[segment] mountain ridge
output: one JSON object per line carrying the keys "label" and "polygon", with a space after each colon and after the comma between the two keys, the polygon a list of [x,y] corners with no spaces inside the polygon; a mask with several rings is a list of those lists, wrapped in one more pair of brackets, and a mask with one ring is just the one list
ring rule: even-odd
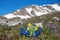
{"label": "mountain ridge", "polygon": [[[5,17],[9,19],[10,19],[9,16],[10,15],[11,18],[14,18],[14,17],[20,17],[21,18],[24,19],[25,16],[26,18],[30,18],[31,16],[40,16],[40,15],[43,15],[45,13],[45,14],[50,12],[56,12],[56,11],[60,11],[59,7],[60,8],[60,6],[58,4],[47,4],[47,5],[38,6],[38,5],[32,5],[25,8],[23,8],[21,10],[19,9],[16,11],[12,13],[9,13],[10,14],[4,15],[3,17]],[[14,17],[11,17],[11,16],[14,16]],[[42,13],[43,13],[43,14]],[[15,16],[14,16],[15,15]]]}
{"label": "mountain ridge", "polygon": [[48,5],[37,6],[39,5],[34,5],[28,6],[24,8],[19,9],[14,12],[1,16],[0,20],[1,18],[0,22],[1,21],[3,20],[4,21],[0,23],[0,24],[3,23],[4,25],[4,23],[10,26],[13,25],[13,27],[16,23],[19,24],[21,22],[23,22],[21,21],[26,19],[27,20],[31,18],[40,16],[53,13],[58,12],[60,12],[60,6],[57,4],[46,4]]}

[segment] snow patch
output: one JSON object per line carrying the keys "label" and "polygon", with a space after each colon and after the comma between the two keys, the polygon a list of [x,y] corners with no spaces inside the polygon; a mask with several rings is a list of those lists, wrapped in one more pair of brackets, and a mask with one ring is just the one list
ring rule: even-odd
{"label": "snow patch", "polygon": [[6,17],[8,19],[10,19],[15,17],[19,17],[23,19],[30,18],[30,16],[26,15],[25,16],[21,15],[19,15],[10,14],[3,16]]}
{"label": "snow patch", "polygon": [[[36,17],[37,16],[39,16],[49,13],[47,12],[46,11],[42,13],[43,12],[39,12],[34,9]],[[43,11],[43,10],[42,9],[42,11]]]}
{"label": "snow patch", "polygon": [[31,13],[32,9],[33,8],[25,8],[28,13],[32,16],[33,16]]}
{"label": "snow patch", "polygon": [[60,6],[56,4],[50,6],[53,6],[51,7],[58,11],[60,11]]}
{"label": "snow patch", "polygon": [[47,11],[50,12],[52,11],[46,7],[44,7],[45,10],[49,10]]}

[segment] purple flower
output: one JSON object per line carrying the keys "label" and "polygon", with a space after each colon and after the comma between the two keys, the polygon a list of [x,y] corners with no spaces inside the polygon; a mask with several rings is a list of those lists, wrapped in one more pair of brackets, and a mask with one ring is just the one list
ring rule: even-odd
{"label": "purple flower", "polygon": [[58,34],[56,35],[60,37],[60,34]]}
{"label": "purple flower", "polygon": [[56,25],[52,25],[54,26],[51,26],[51,28],[56,28]]}
{"label": "purple flower", "polygon": [[51,24],[49,23],[46,24],[48,25],[46,26],[51,27]]}
{"label": "purple flower", "polygon": [[58,30],[53,30],[53,32],[58,32]]}

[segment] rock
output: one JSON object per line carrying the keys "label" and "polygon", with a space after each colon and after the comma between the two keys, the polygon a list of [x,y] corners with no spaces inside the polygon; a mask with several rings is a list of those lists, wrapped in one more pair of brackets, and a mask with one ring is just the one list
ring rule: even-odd
{"label": "rock", "polygon": [[54,22],[60,22],[60,19],[57,17],[53,17],[52,20]]}

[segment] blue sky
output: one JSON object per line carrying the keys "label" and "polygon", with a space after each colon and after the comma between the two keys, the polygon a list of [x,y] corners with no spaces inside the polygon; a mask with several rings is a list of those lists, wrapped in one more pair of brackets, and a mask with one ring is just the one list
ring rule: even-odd
{"label": "blue sky", "polygon": [[16,10],[21,8],[24,7],[25,7],[32,4],[40,5],[53,3],[59,3],[59,0],[0,0],[0,16],[6,14],[10,12],[16,11]]}

